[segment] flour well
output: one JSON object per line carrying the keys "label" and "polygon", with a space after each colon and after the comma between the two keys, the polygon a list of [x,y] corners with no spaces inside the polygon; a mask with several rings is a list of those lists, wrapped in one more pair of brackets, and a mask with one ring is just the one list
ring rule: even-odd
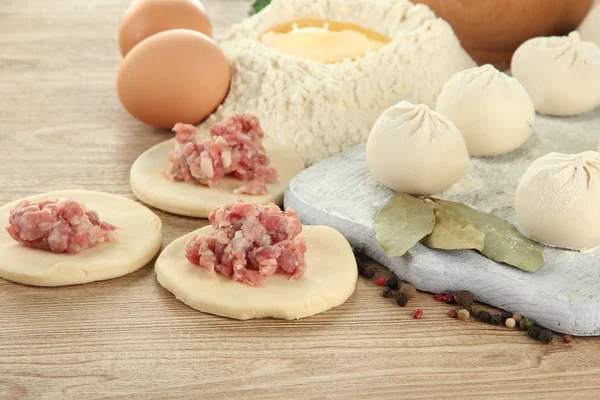
{"label": "flour well", "polygon": [[[231,63],[232,79],[230,92],[224,103],[201,127],[207,128],[231,112],[252,112],[259,117],[266,134],[283,145],[294,147],[308,165],[365,141],[374,123],[384,110],[402,100],[433,106],[444,85],[454,73],[474,66],[474,61],[463,51],[449,24],[436,17],[426,6],[413,4],[406,0],[275,0],[269,7],[234,28],[219,42]],[[298,58],[281,53],[259,41],[260,34],[272,27],[290,20],[303,18],[330,20],[357,24],[376,31],[392,39],[391,43],[354,61],[349,60],[332,64],[326,64]]]}

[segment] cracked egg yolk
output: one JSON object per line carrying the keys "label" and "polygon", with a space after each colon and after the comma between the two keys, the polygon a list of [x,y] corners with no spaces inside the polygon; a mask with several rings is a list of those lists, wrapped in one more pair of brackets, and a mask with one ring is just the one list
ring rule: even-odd
{"label": "cracked egg yolk", "polygon": [[324,63],[336,63],[349,59],[353,60],[363,56],[369,51],[375,51],[390,43],[391,39],[377,32],[354,24],[314,19],[303,19],[284,23],[271,28],[262,34],[259,39],[262,43],[288,55]]}

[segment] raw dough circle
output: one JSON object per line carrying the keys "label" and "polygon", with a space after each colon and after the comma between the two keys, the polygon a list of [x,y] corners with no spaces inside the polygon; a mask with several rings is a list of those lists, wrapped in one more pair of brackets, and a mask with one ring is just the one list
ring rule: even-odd
{"label": "raw dough circle", "polygon": [[130,180],[131,189],[136,197],[145,203],[164,211],[179,215],[202,218],[206,218],[212,209],[226,203],[239,199],[263,205],[271,203],[282,204],[284,192],[292,178],[304,169],[304,163],[294,150],[277,145],[269,139],[265,139],[263,143],[271,160],[269,166],[275,168],[279,175],[277,183],[267,185],[268,193],[262,196],[246,195],[237,195],[232,192],[245,182],[226,175],[218,187],[211,188],[207,186],[191,182],[173,182],[164,175],[164,171],[167,165],[167,156],[174,146],[174,138],[156,145],[145,152],[135,161],[131,169]]}
{"label": "raw dough circle", "polygon": [[448,118],[430,109],[425,105],[416,105],[403,101],[385,111],[376,122],[369,136],[366,147],[366,159],[369,170],[380,183],[398,192],[419,195],[432,195],[448,188],[462,178],[469,166],[469,157],[465,141],[460,132]]}
{"label": "raw dough circle", "polygon": [[[73,190],[50,192],[25,198],[35,202],[49,199],[68,198],[84,203],[88,209],[97,211],[101,220],[117,226],[118,243],[104,243],[76,254],[58,254],[48,251],[29,248],[20,244],[10,237],[3,228],[0,232],[0,277],[12,281],[33,286],[58,286],[80,284],[119,277],[133,272],[145,266],[159,251],[162,243],[161,220],[147,208],[133,201],[117,195],[99,192]],[[0,207],[0,221],[7,223],[11,208],[23,199]]]}
{"label": "raw dough circle", "polygon": [[517,219],[524,230],[534,239],[546,244],[557,247],[580,250],[588,249],[600,245],[600,165],[600,153],[593,151],[587,151],[580,154],[569,154],[551,153],[535,161],[525,173],[518,186],[515,198],[515,207]]}
{"label": "raw dough circle", "polygon": [[594,43],[581,40],[578,32],[573,32],[567,37],[541,37],[528,40],[518,48],[513,57],[511,63],[512,73],[526,89],[539,113],[556,116],[570,116],[582,114],[592,110],[600,105],[600,47]]}
{"label": "raw dough circle", "polygon": [[444,88],[437,102],[436,111],[448,117],[463,135],[468,149],[471,156],[495,156],[511,152],[525,143],[532,133],[532,128],[535,118],[535,110],[532,102],[526,90],[516,79],[505,74],[490,65],[485,65],[460,72],[454,75]]}
{"label": "raw dough circle", "polygon": [[184,255],[185,244],[190,237],[200,234],[209,234],[213,229],[210,225],[177,239],[165,248],[157,260],[155,269],[159,283],[173,294],[181,301],[194,309],[213,314],[241,320],[270,317],[289,320],[307,317],[326,311],[343,303],[352,295],[357,279],[357,266],[351,247],[343,236],[332,228],[324,226],[304,226],[301,235],[306,239],[307,247],[306,257],[307,269],[304,275],[298,280],[290,280],[286,275],[278,274],[268,277],[259,289],[242,283],[233,281],[219,274],[214,277],[205,269],[189,262]]}

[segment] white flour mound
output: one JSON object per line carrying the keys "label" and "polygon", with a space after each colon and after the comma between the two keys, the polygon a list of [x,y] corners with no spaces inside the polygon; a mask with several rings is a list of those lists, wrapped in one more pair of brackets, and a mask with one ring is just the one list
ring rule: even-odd
{"label": "white flour mound", "polygon": [[[415,104],[423,103],[432,107],[446,82],[457,72],[476,65],[461,47],[450,26],[423,5],[414,5],[406,0],[275,0],[265,9],[235,27],[219,42],[231,63],[232,79],[230,92],[224,103],[203,125],[205,129],[232,112],[253,112],[259,117],[266,134],[283,145],[294,147],[308,165],[365,141],[374,123],[383,111],[402,100],[407,100]],[[324,19],[357,24],[384,34],[393,40],[390,44],[355,61],[349,60],[333,64],[324,64],[283,54],[259,42],[259,36],[268,29],[283,22],[303,18]]]}

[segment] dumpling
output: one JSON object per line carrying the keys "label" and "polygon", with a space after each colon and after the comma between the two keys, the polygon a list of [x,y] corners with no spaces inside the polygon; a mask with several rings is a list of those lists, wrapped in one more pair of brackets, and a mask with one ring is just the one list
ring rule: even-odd
{"label": "dumpling", "polygon": [[580,154],[568,154],[551,153],[535,161],[526,172],[519,183],[516,193],[515,202],[516,215],[519,223],[526,233],[534,239],[546,244],[557,247],[580,250],[598,247],[600,242],[600,153],[593,151],[588,151]]}
{"label": "dumpling", "polygon": [[417,195],[431,195],[448,188],[462,178],[469,166],[469,157],[465,142],[459,131],[449,119],[422,104],[416,105],[403,101],[385,111],[376,122],[368,138],[366,149],[367,166],[375,178],[382,184],[398,192]]}
{"label": "dumpling", "polygon": [[486,65],[456,73],[445,86],[437,102],[436,111],[448,117],[455,125],[464,137],[470,156],[494,156],[503,154],[513,151],[525,143],[532,134],[532,128],[535,118],[535,110],[532,102],[526,90],[516,79],[505,74],[490,65]]}
{"label": "dumpling", "polygon": [[600,46],[600,4],[597,4],[590,12],[582,23],[579,29],[580,34],[582,39],[584,40],[593,42]]}
{"label": "dumpling", "polygon": [[515,53],[511,61],[512,73],[526,89],[533,101],[536,110],[543,114],[558,116],[569,116],[582,114],[592,110],[600,105],[600,47],[594,43],[582,41],[578,32],[571,32],[568,37],[545,37],[530,39],[520,46]]}

